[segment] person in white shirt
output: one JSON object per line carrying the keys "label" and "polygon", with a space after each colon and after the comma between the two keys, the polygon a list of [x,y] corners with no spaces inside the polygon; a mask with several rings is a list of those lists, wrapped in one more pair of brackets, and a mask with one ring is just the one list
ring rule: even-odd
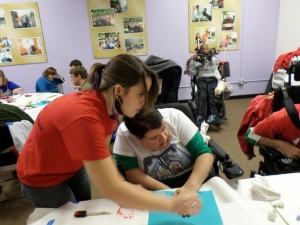
{"label": "person in white shirt", "polygon": [[182,191],[197,191],[209,175],[211,176],[215,173],[212,171],[213,157],[211,150],[204,141],[196,126],[185,114],[178,110],[171,108],[157,110],[153,109],[145,116],[141,111],[132,118],[124,117],[124,121],[118,128],[116,138],[113,149],[114,156],[118,165],[125,172],[127,180],[135,184],[140,184],[144,187],[151,190],[157,190],[175,188],[181,187]]}

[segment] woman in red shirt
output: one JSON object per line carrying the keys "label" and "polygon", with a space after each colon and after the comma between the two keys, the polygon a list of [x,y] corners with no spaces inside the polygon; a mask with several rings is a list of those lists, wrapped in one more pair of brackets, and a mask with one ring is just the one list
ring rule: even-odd
{"label": "woman in red shirt", "polygon": [[84,91],[72,93],[58,98],[49,104],[39,113],[29,137],[19,157],[17,165],[17,173],[21,182],[23,194],[31,200],[35,207],[43,207],[56,208],[70,201],[79,201],[91,199],[90,184],[89,177],[104,196],[114,201],[121,205],[142,210],[170,211],[184,215],[197,214],[201,206],[197,193],[184,192],[170,199],[162,198],[138,186],[125,181],[118,171],[108,149],[112,133],[118,120],[118,114],[123,114],[131,118],[143,108],[147,111],[153,106],[158,94],[158,75],[151,70],[137,57],[127,54],[122,54],[111,59],[107,65],[97,64],[93,67],[90,80],[93,89]]}

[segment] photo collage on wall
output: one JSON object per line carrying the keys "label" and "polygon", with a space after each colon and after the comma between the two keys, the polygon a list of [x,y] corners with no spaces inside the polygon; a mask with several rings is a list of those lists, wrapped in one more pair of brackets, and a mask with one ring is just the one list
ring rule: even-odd
{"label": "photo collage on wall", "polygon": [[43,62],[47,61],[43,47],[41,27],[39,27],[39,19],[37,7],[37,3],[26,3],[22,4],[6,4],[0,5],[0,64],[5,65]]}
{"label": "photo collage on wall", "polygon": [[[112,57],[121,53],[126,53],[136,55],[146,55],[145,30],[145,13],[138,14],[139,10],[134,10],[137,4],[132,0],[107,0],[105,5],[105,1],[97,2],[88,1],[89,11],[91,19],[92,40],[96,35],[97,39],[97,49],[94,49],[94,44],[93,46],[95,58],[101,58]],[[144,1],[140,1],[139,4],[144,3]]]}
{"label": "photo collage on wall", "polygon": [[237,20],[239,13],[240,0],[236,1],[232,0],[189,0],[189,4],[190,38],[190,52],[194,51],[196,47],[199,48],[202,43],[208,44],[208,45],[217,49],[226,50],[233,50],[238,49],[238,45],[239,21]]}

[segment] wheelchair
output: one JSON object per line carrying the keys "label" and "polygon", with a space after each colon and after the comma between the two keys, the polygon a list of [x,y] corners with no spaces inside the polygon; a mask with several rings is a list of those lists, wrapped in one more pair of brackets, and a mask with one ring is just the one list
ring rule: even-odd
{"label": "wheelchair", "polygon": [[161,82],[161,90],[160,92],[156,103],[159,104],[164,103],[162,104],[169,103],[174,103],[178,102],[178,92],[181,79],[182,69],[175,61],[168,59],[164,59],[157,56],[151,55],[143,62],[148,66],[148,67],[157,73]]}
{"label": "wheelchair", "polygon": [[[300,90],[300,86],[291,86],[291,74],[295,72],[295,81],[296,79],[296,72],[300,74],[300,70],[297,71],[295,69],[296,66],[300,68],[300,61],[296,62],[292,62],[287,72],[289,77],[289,80],[285,87],[279,87],[274,90],[274,97],[272,107],[272,112],[276,112],[283,108],[285,108],[291,120],[296,127],[300,130],[300,125],[299,114],[295,108],[294,104],[300,104],[300,96],[299,94]],[[291,173],[300,172],[300,160],[286,158],[282,153],[281,154],[278,150],[264,146],[259,146],[259,152],[263,157],[263,161],[260,161],[258,170],[258,174],[265,176],[269,175],[273,175]],[[252,178],[257,171],[252,171],[250,175]],[[296,80],[300,80],[299,76]]]}
{"label": "wheelchair", "polygon": [[[213,167],[213,176],[220,176],[220,171],[224,173],[228,180],[229,179],[235,179],[240,177],[244,175],[244,172],[240,166],[233,162],[229,155],[212,139],[210,139],[208,143],[208,145],[211,149],[213,153],[214,158]],[[196,125],[196,121],[191,110],[190,109],[187,104],[179,103],[170,103],[166,104],[158,104],[154,105],[154,108],[158,109],[167,108],[174,108],[181,111]],[[120,165],[116,165],[119,171],[123,176],[126,180],[126,174],[124,170],[122,169]],[[212,174],[211,172],[210,175]]]}
{"label": "wheelchair", "polygon": [[[258,174],[265,176],[270,175],[283,174],[287,173],[300,172],[300,160],[290,159],[286,157],[281,153],[275,149],[264,146],[259,146],[259,154],[263,156],[263,161],[260,161],[258,170]],[[272,112],[276,112],[285,107],[290,117],[294,124],[300,129],[299,115],[296,110],[296,112],[291,111],[294,104],[300,104],[300,95],[298,94],[300,91],[300,86],[290,86],[288,87],[278,87],[274,92],[274,96],[272,108]],[[299,124],[295,124],[294,120],[298,120]],[[296,119],[291,118],[295,115]],[[251,176],[256,172],[254,170]]]}
{"label": "wheelchair", "polygon": [[[210,139],[208,143],[208,145],[212,150],[214,157],[214,161],[213,166],[215,174],[215,176],[219,176],[221,170],[222,173],[223,172],[228,179],[234,179],[243,176],[244,172],[240,166],[233,162],[229,155],[218,144],[212,139]],[[168,104],[163,104],[155,105],[153,106],[157,109],[162,108],[174,108],[181,111],[197,126],[193,113],[187,104],[179,103],[170,103]]]}
{"label": "wheelchair", "polygon": [[[218,112],[219,120],[218,120],[212,124],[219,126],[217,125],[219,125],[225,121],[227,121],[226,114],[226,112],[225,99],[229,97],[224,95],[224,91],[222,91],[221,94],[215,96],[214,100]],[[197,89],[196,80],[197,82],[197,77],[195,76],[190,76],[191,80],[191,85],[192,89],[191,93],[192,99],[188,101],[188,104],[193,113],[193,115],[196,121],[198,111],[197,106],[198,99],[200,94]],[[229,63],[227,62],[220,62],[218,67],[219,73],[220,71],[221,79],[218,81],[225,82],[222,84],[226,85],[226,77],[230,77],[230,72]],[[208,116],[208,113],[205,114]],[[205,120],[207,119],[206,117]]]}

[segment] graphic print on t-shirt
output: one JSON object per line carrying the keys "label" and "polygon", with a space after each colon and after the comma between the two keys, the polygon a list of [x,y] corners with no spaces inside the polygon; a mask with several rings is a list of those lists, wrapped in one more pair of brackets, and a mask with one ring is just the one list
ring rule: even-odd
{"label": "graphic print on t-shirt", "polygon": [[161,180],[160,181],[177,176],[191,169],[193,164],[191,157],[181,149],[173,143],[169,148],[164,151],[161,155],[157,155],[155,156],[153,155],[145,158],[144,161],[144,167],[145,173],[157,180]]}

